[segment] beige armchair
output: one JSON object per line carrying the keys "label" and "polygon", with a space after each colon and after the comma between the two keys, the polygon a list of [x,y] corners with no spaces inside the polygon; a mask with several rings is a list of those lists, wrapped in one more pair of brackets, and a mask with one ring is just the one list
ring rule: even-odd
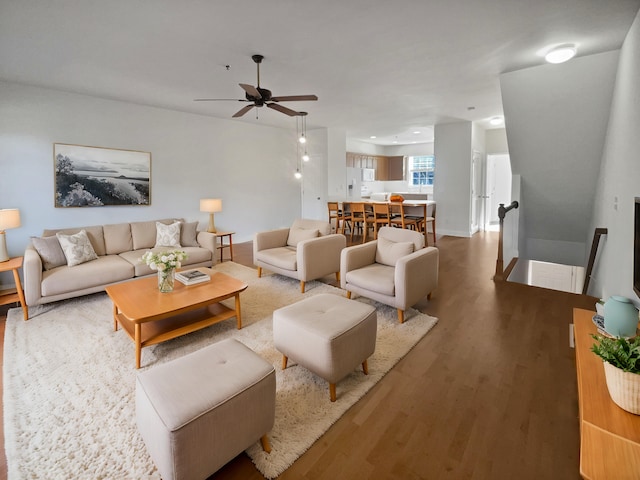
{"label": "beige armchair", "polygon": [[316,279],[335,273],[336,279],[340,281],[340,253],[346,246],[346,237],[341,234],[331,234],[331,228],[329,222],[305,219],[298,219],[288,228],[256,233],[253,244],[253,251],[254,263],[258,268],[258,277],[261,277],[263,268],[275,273],[300,280],[301,293],[305,293],[305,282]]}
{"label": "beige armchair", "polygon": [[424,248],[424,235],[415,231],[390,227],[380,227],[377,240],[345,248],[341,253],[340,271],[341,287],[346,290],[348,299],[354,293],[367,297],[387,305],[397,308],[399,322],[404,323],[404,311],[426,296],[430,299],[432,291],[437,288],[438,278],[439,250],[434,247]]}

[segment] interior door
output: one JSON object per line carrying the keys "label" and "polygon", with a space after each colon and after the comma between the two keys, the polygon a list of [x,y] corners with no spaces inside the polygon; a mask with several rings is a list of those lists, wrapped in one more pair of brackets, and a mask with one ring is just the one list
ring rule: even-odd
{"label": "interior door", "polygon": [[328,220],[328,214],[325,194],[326,188],[324,184],[324,177],[321,170],[321,162],[317,161],[313,162],[313,155],[309,162],[302,162],[302,167],[301,171],[302,175],[301,184],[302,218],[321,220]]}
{"label": "interior door", "polygon": [[477,232],[480,228],[484,228],[485,223],[483,219],[485,214],[486,209],[485,204],[486,196],[484,192],[484,179],[485,175],[484,168],[484,163],[482,160],[482,154],[474,150],[472,158],[471,203],[471,234]]}

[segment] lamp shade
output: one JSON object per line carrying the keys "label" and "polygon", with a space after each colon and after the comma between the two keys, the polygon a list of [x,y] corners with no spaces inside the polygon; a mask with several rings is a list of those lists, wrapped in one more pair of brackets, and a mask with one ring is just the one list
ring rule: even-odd
{"label": "lamp shade", "polygon": [[7,229],[16,228],[21,226],[20,214],[18,209],[0,209],[0,231],[3,231]]}
{"label": "lamp shade", "polygon": [[222,211],[222,199],[200,199],[200,211],[205,212],[213,213]]}

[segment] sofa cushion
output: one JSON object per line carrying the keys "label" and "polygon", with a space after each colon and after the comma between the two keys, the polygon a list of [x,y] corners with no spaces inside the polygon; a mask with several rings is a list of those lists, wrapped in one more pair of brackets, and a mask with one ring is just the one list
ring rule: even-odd
{"label": "sofa cushion", "polygon": [[[137,250],[154,247],[156,240],[156,221],[144,221],[142,222],[133,222],[130,224],[133,244],[133,249]],[[164,224],[170,224],[175,222],[175,219],[165,219],[158,221]]]}
{"label": "sofa cushion", "polygon": [[48,237],[31,237],[32,244],[38,253],[42,261],[45,270],[51,270],[51,269],[59,266],[66,265],[67,261],[58,239],[56,236],[50,236]]}
{"label": "sofa cushion", "polygon": [[[134,275],[137,277],[151,274],[157,272],[149,267],[142,259],[142,256],[148,251],[158,252],[167,250],[167,247],[160,247],[158,248],[137,250],[119,253],[119,257],[131,264],[134,269]],[[212,260],[212,251],[199,247],[185,247],[181,249],[187,254],[187,258],[181,262],[182,267],[193,265],[211,264]]]}
{"label": "sofa cushion", "polygon": [[155,248],[160,247],[174,247],[178,248],[181,247],[180,241],[181,227],[181,222],[175,222],[169,225],[166,225],[161,222],[156,222],[156,237]]}
{"label": "sofa cushion", "polygon": [[181,222],[180,245],[183,247],[199,247],[197,240],[197,233],[198,221],[194,222]]}
{"label": "sofa cushion", "polygon": [[133,266],[116,255],[101,256],[96,260],[78,265],[72,268],[64,266],[58,267],[48,271],[43,272],[41,287],[42,296],[47,296],[58,295],[125,280],[133,277]]}
{"label": "sofa cushion", "polygon": [[71,267],[97,259],[96,253],[92,246],[85,230],[82,230],[76,234],[68,235],[58,232],[56,234],[67,261],[67,265]]}
{"label": "sofa cushion", "polygon": [[288,246],[296,247],[299,242],[301,241],[318,237],[319,233],[319,229],[314,229],[294,228],[292,227],[289,231],[287,242]]}
{"label": "sofa cushion", "polygon": [[377,241],[376,258],[377,263],[394,267],[399,259],[414,252],[414,246],[413,242],[394,242],[380,236]]}
{"label": "sofa cushion", "polygon": [[121,223],[117,224],[104,225],[103,228],[106,254],[118,254],[123,252],[133,250],[133,243],[131,231],[131,227],[129,223]]}
{"label": "sofa cushion", "polygon": [[54,236],[59,232],[67,235],[71,235],[77,233],[81,230],[85,230],[95,252],[99,256],[106,255],[106,251],[104,237],[103,228],[102,224],[97,226],[93,226],[58,229],[47,229],[43,231],[43,237]]}
{"label": "sofa cushion", "polygon": [[365,267],[347,272],[345,277],[347,284],[352,283],[364,289],[390,296],[395,296],[395,282],[394,284],[395,270],[393,267],[387,266],[379,263],[375,263]]}
{"label": "sofa cushion", "polygon": [[255,254],[256,258],[255,259],[270,265],[283,269],[293,271],[297,271],[297,253],[295,247],[279,247],[260,251]]}

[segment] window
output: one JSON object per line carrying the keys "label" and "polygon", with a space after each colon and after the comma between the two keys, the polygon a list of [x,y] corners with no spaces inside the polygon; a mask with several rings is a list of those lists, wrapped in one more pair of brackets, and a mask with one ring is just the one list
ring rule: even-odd
{"label": "window", "polygon": [[410,156],[408,160],[409,170],[409,185],[415,186],[426,185],[433,185],[434,181],[435,165],[435,158],[432,154],[428,156]]}

